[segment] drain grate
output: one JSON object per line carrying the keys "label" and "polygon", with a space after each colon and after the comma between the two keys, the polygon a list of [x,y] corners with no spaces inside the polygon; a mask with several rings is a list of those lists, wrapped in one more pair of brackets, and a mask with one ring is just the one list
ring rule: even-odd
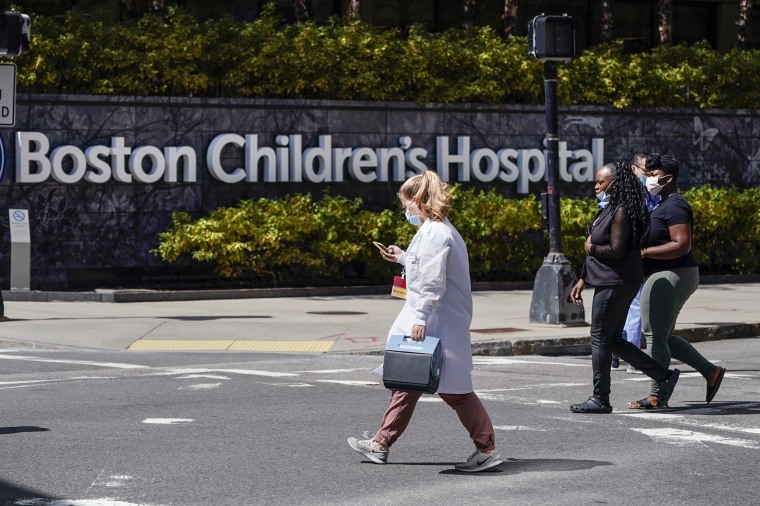
{"label": "drain grate", "polygon": [[471,332],[485,334],[497,334],[513,332],[522,331],[523,329],[516,328],[512,328],[506,327],[508,328],[495,328],[475,329],[471,329]]}
{"label": "drain grate", "polygon": [[362,315],[367,314],[366,312],[354,311],[310,311],[306,314],[325,315]]}

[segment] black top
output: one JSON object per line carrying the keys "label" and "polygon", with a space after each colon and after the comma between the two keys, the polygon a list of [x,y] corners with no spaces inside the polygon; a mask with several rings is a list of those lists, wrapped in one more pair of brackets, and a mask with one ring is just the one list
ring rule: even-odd
{"label": "black top", "polygon": [[[672,241],[668,227],[673,225],[688,224],[693,229],[693,213],[687,201],[679,194],[673,193],[651,212],[651,223],[646,247],[658,246]],[[663,260],[648,258],[644,258],[642,262],[645,276],[657,272],[685,267],[692,267],[698,265],[693,256],[691,250],[680,258],[668,260]]]}
{"label": "black top", "polygon": [[613,286],[629,284],[641,284],[643,280],[642,267],[639,245],[633,244],[630,220],[627,210],[622,206],[613,207],[609,205],[598,213],[591,231],[591,238],[592,248],[585,261],[581,276],[587,283],[593,286]]}

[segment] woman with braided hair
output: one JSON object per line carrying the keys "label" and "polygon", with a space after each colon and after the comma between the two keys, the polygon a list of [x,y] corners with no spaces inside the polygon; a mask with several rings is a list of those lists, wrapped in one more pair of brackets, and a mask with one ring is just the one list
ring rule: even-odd
{"label": "woman with braided hair", "polygon": [[582,292],[587,283],[595,287],[592,309],[591,334],[593,378],[593,395],[583,402],[571,405],[571,411],[578,413],[611,413],[610,394],[610,379],[611,357],[614,353],[659,383],[660,398],[665,403],[672,393],[680,373],[678,369],[670,370],[659,364],[636,346],[622,339],[622,332],[629,307],[643,281],[640,251],[647,238],[650,221],[649,214],[644,200],[643,187],[628,165],[617,162],[604,165],[596,174],[595,191],[600,203],[608,202],[597,215],[584,246],[587,256],[579,280],[571,291],[571,297],[576,304],[582,304]]}

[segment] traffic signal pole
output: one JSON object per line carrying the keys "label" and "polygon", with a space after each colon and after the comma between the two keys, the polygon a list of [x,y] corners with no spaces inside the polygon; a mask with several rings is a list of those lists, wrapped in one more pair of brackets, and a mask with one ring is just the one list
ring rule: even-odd
{"label": "traffic signal pole", "polygon": [[570,293],[578,278],[561,250],[560,194],[558,185],[559,179],[557,81],[557,61],[544,61],[544,76],[546,123],[547,177],[548,211],[550,251],[536,275],[532,297],[529,322],[556,325],[586,325],[584,305],[575,305],[570,298]]}

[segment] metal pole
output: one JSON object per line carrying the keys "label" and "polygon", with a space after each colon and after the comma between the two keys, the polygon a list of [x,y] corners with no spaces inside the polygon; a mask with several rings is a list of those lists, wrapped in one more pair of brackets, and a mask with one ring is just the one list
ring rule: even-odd
{"label": "metal pole", "polygon": [[547,176],[548,183],[547,188],[549,210],[548,208],[549,227],[550,253],[561,253],[560,194],[558,183],[559,166],[558,151],[558,117],[557,94],[557,67],[555,61],[545,61],[544,66],[544,76],[546,119]]}
{"label": "metal pole", "polygon": [[544,72],[546,123],[547,177],[547,192],[550,250],[542,265],[536,273],[530,312],[530,322],[561,325],[585,325],[585,314],[584,307],[573,304],[569,297],[570,291],[578,279],[564,254],[561,253],[561,234],[559,176],[557,82],[557,69],[555,61],[544,61]]}

